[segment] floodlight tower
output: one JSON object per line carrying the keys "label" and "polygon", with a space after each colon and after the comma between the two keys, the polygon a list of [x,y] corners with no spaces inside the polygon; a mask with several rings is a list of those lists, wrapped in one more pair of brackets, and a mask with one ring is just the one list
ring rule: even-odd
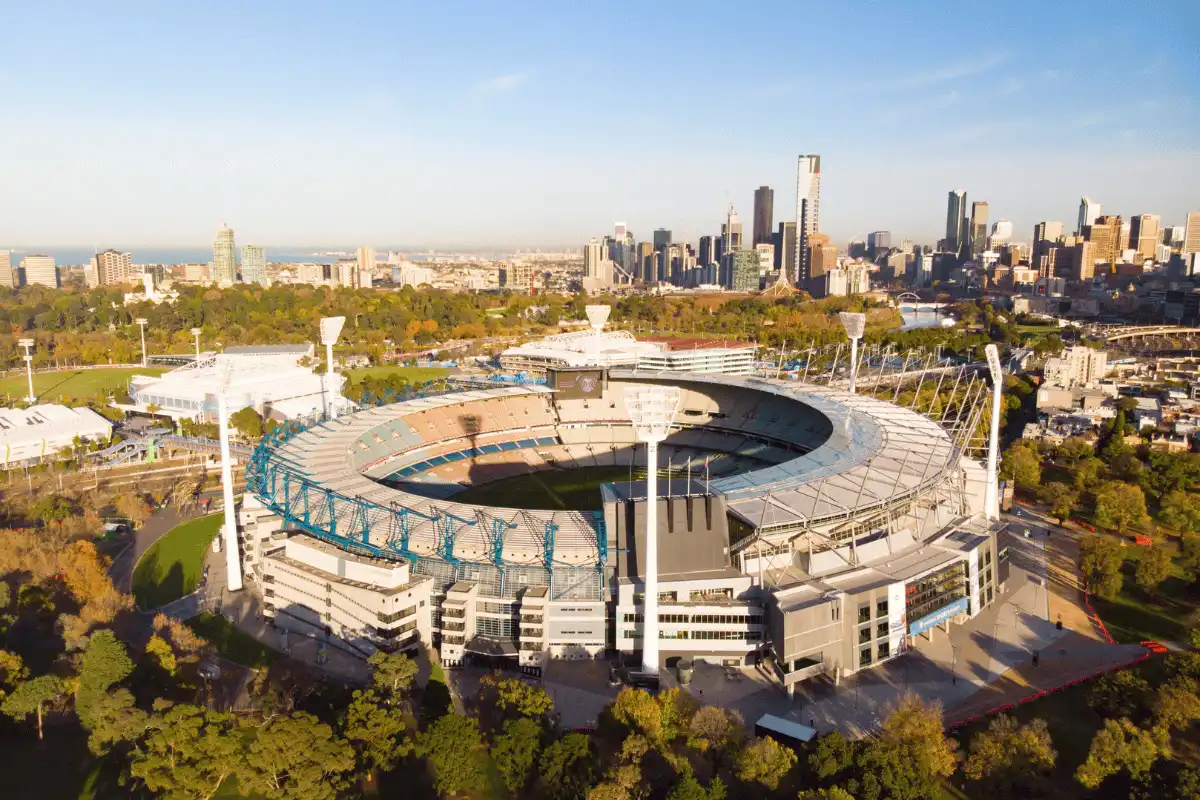
{"label": "floodlight tower", "polygon": [[585,305],[585,311],[594,334],[592,342],[592,360],[596,366],[600,366],[600,337],[611,312],[611,306],[600,304]]}
{"label": "floodlight tower", "polygon": [[34,393],[32,378],[32,360],[31,349],[34,345],[34,340],[31,338],[22,338],[17,342],[25,351],[23,358],[27,367],[28,389],[28,395],[25,399],[31,403],[35,403],[37,398]]}
{"label": "floodlight tower", "polygon": [[337,342],[345,323],[345,316],[322,318],[320,322],[320,336],[321,342],[326,348],[326,371],[324,379],[327,411],[330,417],[336,416],[334,405],[333,383],[332,379],[333,369],[333,346]]}
{"label": "floodlight tower", "polygon": [[643,671],[657,674],[659,667],[658,576],[657,551],[657,444],[666,438],[679,406],[680,392],[677,387],[656,385],[633,388],[625,392],[625,403],[639,441],[645,443],[647,462],[646,493],[645,561],[642,567],[644,588]]}
{"label": "floodlight tower", "polygon": [[849,381],[849,390],[851,394],[855,393],[857,364],[858,342],[862,339],[865,329],[866,317],[865,313],[839,312],[839,318],[851,342],[851,361]]}
{"label": "floodlight tower", "polygon": [[202,329],[198,327],[194,327],[190,331],[195,340],[195,360],[198,365],[200,359],[200,336],[202,332]]}
{"label": "floodlight tower", "polygon": [[140,326],[142,357],[142,366],[146,367],[148,363],[146,350],[145,337],[145,327],[148,322],[147,318],[138,318],[134,321]]}
{"label": "floodlight tower", "polygon": [[223,538],[226,551],[227,587],[230,591],[238,591],[242,589],[242,577],[234,501],[231,457],[229,441],[229,412],[227,394],[232,377],[233,361],[228,355],[217,356],[216,372],[217,376],[217,392],[219,438],[224,509],[224,527]]}
{"label": "floodlight tower", "polygon": [[985,493],[985,513],[988,519],[995,520],[999,518],[998,468],[999,442],[999,427],[1001,412],[1003,377],[997,346],[993,344],[989,344],[984,348],[993,386],[992,393],[992,407],[990,425],[987,472],[987,483]]}

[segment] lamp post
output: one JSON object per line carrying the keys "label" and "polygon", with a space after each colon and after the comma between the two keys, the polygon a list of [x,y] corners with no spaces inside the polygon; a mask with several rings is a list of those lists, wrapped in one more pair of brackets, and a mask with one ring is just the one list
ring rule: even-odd
{"label": "lamp post", "polygon": [[585,305],[585,311],[594,335],[591,344],[593,365],[600,366],[600,337],[611,312],[611,306],[601,304]]}
{"label": "lamp post", "polygon": [[985,493],[985,515],[990,520],[999,520],[998,469],[999,437],[999,426],[1001,411],[1003,376],[996,344],[989,344],[984,348],[993,386],[987,472],[987,483]]}
{"label": "lamp post", "polygon": [[142,357],[142,366],[146,367],[148,363],[146,350],[145,337],[145,327],[148,322],[147,318],[138,318],[134,321],[140,326]]}
{"label": "lamp post", "polygon": [[659,654],[657,535],[657,444],[666,438],[680,403],[680,391],[676,387],[657,385],[632,388],[625,392],[625,403],[639,441],[645,443],[647,456],[645,552],[645,562],[642,567],[644,591],[643,661],[642,668],[644,672],[657,674],[659,667]]}
{"label": "lamp post", "polygon": [[191,329],[190,333],[194,336],[195,342],[195,361],[198,365],[200,358],[200,336],[202,332],[202,328],[196,327]]}
{"label": "lamp post", "polygon": [[858,349],[858,343],[863,336],[865,329],[866,317],[865,313],[839,312],[839,318],[851,342],[851,362],[849,380],[849,390],[851,394],[855,393]]}
{"label": "lamp post", "polygon": [[323,381],[325,390],[323,394],[326,398],[326,412],[331,418],[336,417],[336,411],[334,407],[333,386],[332,376],[333,372],[333,346],[337,341],[344,326],[346,318],[344,316],[323,318],[320,321],[320,335],[321,343],[326,346],[326,371]]}
{"label": "lamp post", "polygon": [[34,345],[34,340],[31,338],[21,338],[18,343],[25,350],[23,358],[27,366],[28,394],[26,400],[31,403],[35,403],[37,398],[34,393],[32,378],[32,360],[31,349]]}
{"label": "lamp post", "polygon": [[227,394],[232,375],[233,363],[229,356],[217,356],[217,395],[219,438],[224,509],[224,523],[223,538],[226,551],[227,587],[230,591],[238,591],[242,589],[242,574],[234,503],[232,469],[229,441],[229,412]]}

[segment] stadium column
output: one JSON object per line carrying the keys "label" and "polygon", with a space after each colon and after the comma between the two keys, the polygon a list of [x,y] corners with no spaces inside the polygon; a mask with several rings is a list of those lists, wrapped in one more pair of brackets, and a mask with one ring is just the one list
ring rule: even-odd
{"label": "stadium column", "polygon": [[231,455],[229,441],[229,409],[226,394],[228,387],[232,364],[225,356],[218,366],[218,378],[219,382],[217,394],[219,439],[224,510],[223,543],[226,551],[227,587],[228,591],[238,591],[243,588],[234,500]]}
{"label": "stadium column", "polygon": [[998,469],[999,441],[999,427],[1001,411],[1003,376],[999,359],[997,345],[989,344],[984,348],[993,384],[987,471],[987,483],[985,493],[985,514],[989,520],[997,520],[999,516]]}

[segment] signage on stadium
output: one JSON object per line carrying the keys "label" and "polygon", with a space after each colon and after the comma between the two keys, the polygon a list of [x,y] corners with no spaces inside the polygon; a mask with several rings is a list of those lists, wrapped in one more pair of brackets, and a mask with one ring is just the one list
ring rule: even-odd
{"label": "signage on stadium", "polygon": [[909,635],[915,636],[961,613],[968,612],[968,598],[963,597],[927,615],[912,623],[909,628]]}
{"label": "signage on stadium", "polygon": [[560,397],[564,399],[574,399],[600,396],[604,385],[604,372],[598,369],[576,370],[568,370],[556,369],[549,371],[548,386],[558,392]]}

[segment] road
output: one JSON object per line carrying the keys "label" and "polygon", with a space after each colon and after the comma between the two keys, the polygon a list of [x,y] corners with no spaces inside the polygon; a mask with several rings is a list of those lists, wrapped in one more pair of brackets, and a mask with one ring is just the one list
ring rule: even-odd
{"label": "road", "polygon": [[189,518],[181,515],[172,508],[161,508],[153,512],[145,524],[133,532],[131,546],[127,547],[110,565],[109,574],[116,588],[127,593],[131,592],[133,571],[137,562],[150,547],[169,530]]}

